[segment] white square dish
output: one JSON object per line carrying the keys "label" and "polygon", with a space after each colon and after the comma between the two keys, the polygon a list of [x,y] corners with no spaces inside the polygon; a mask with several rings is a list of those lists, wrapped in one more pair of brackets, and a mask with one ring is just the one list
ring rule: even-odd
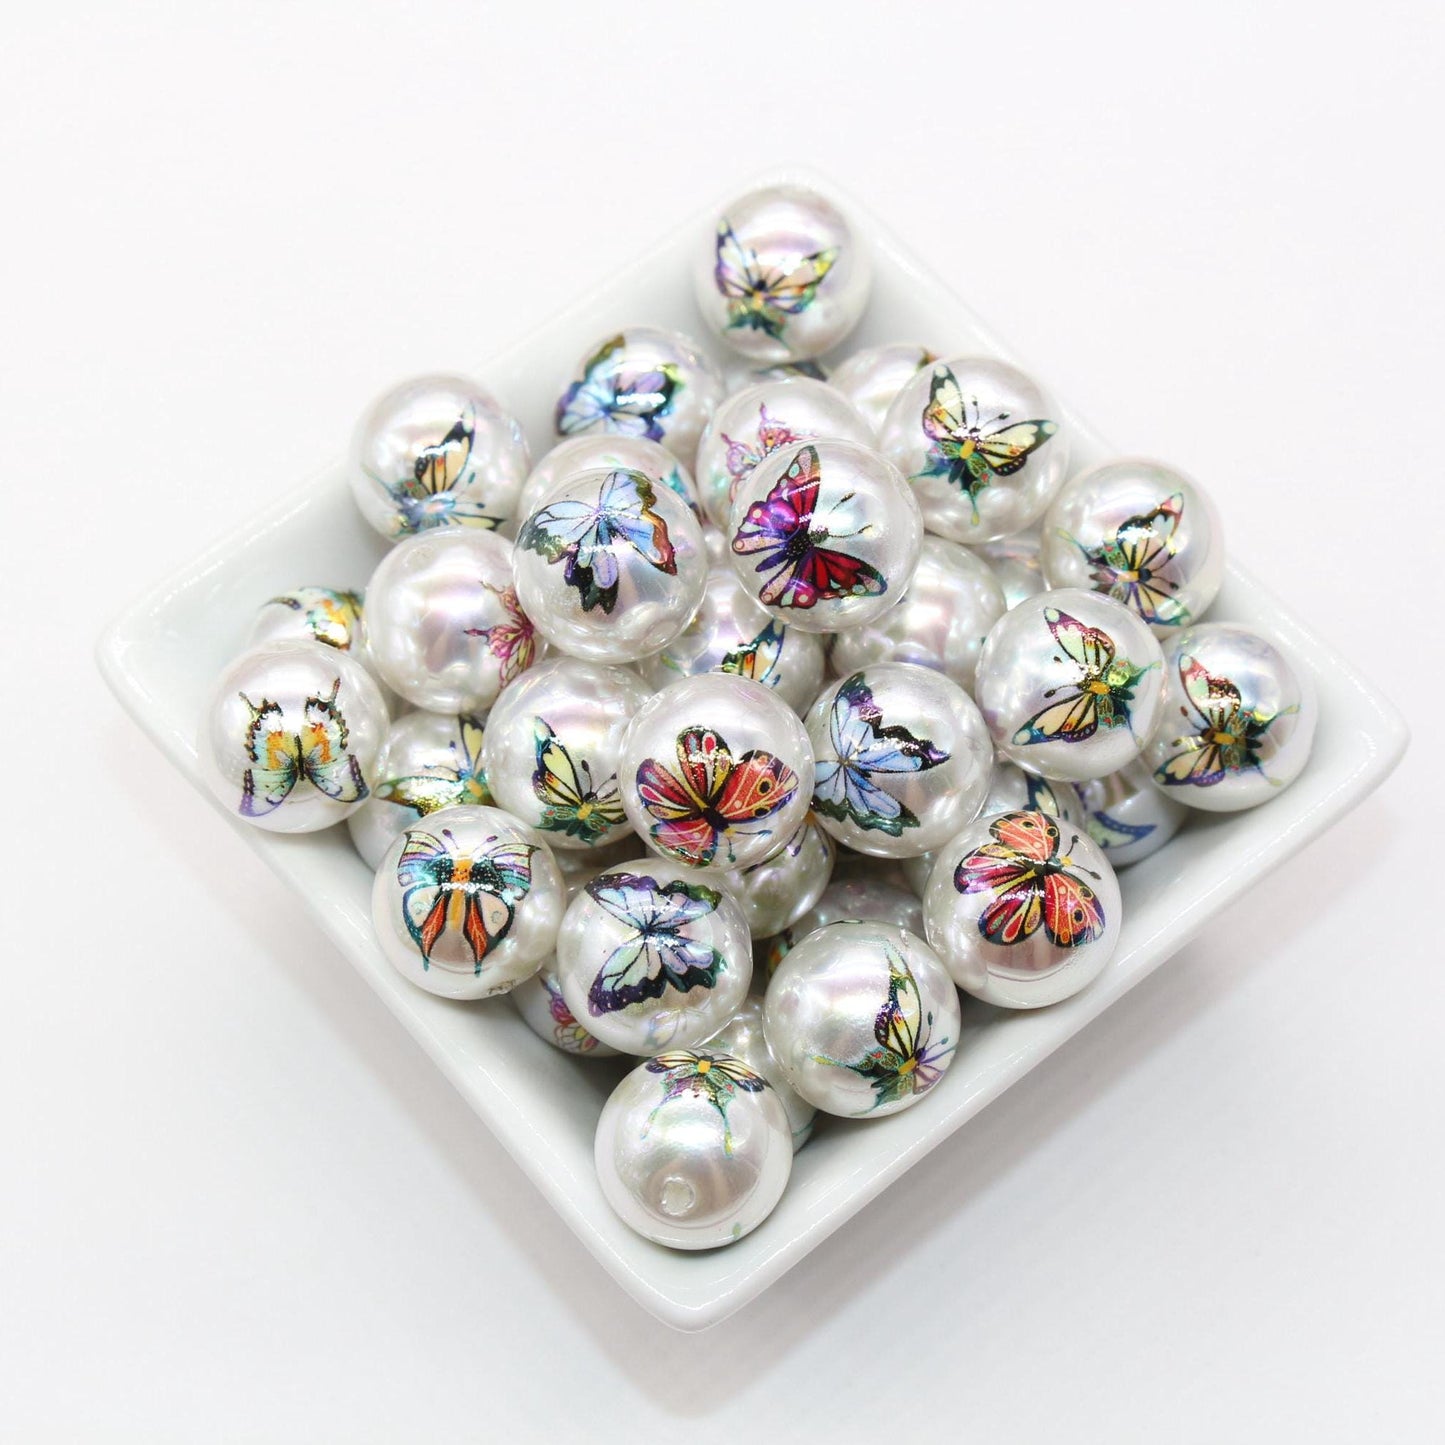
{"label": "white square dish", "polygon": [[[647,1310],[677,1328],[698,1329],[718,1322],[757,1295],[909,1167],[1178,949],[1221,909],[1355,805],[1388,774],[1403,752],[1407,733],[1399,714],[1257,584],[1232,566],[1210,618],[1266,627],[1289,645],[1318,688],[1320,718],[1313,756],[1300,780],[1264,807],[1236,816],[1199,816],[1163,851],[1121,874],[1125,918],[1119,952],[1096,984],[1066,1003],[1026,1015],[968,1007],[955,1064],[944,1080],[920,1106],[882,1121],[831,1121],[797,1157],[792,1182],[772,1218],[736,1245],[707,1253],[673,1253],[633,1235],[608,1208],[593,1174],[594,1121],[621,1067],[570,1058],[541,1044],[502,998],[479,1004],[452,1004],[415,989],[389,966],[373,941],[369,917],[370,874],[342,829],[290,838],[233,823],[282,879],[300,892],[319,922],[614,1278]],[[194,739],[202,705],[215,676],[241,646],[256,606],[274,593],[304,583],[361,587],[385,549],[354,508],[340,463],[288,493],[290,500],[190,563],[128,611],[99,642],[99,663],[117,698],[198,787]],[[538,456],[551,441],[551,409],[572,365],[590,343],[627,323],[672,327],[704,340],[692,299],[690,268],[708,221],[700,217],[476,373],[523,422]],[[862,206],[841,196],[852,222],[873,243],[875,278],[871,308],[848,347],[917,339],[947,351],[1008,355],[942,283],[928,274]],[[1075,465],[1091,464],[1115,450],[1064,407],[1075,438]],[[791,170],[762,180],[798,179],[838,196],[836,186]]]}

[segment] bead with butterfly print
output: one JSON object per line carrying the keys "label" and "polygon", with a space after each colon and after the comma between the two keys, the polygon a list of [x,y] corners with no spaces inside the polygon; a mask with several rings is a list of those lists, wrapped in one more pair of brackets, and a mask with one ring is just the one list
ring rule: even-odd
{"label": "bead with butterfly print", "polygon": [[517,984],[507,996],[525,1023],[541,1039],[563,1052],[581,1058],[597,1059],[618,1057],[619,1051],[600,1041],[577,1020],[564,999],[554,957],[548,959],[535,974]]}
{"label": "bead with butterfly print", "polygon": [[1121,925],[1121,896],[1112,865],[1086,831],[1039,811],[1021,811],[987,815],[975,821],[940,850],[923,899],[926,935],[960,988],[985,1002],[1004,1008],[1029,1009],[1054,1004],[1082,990],[1102,972],[1117,947]]}
{"label": "bead with butterfly print", "polygon": [[756,363],[775,363],[816,358],[839,344],[856,326],[866,307],[871,285],[871,260],[866,245],[834,203],[814,189],[798,185],[777,185],[757,189],[728,204],[698,243],[698,263],[694,272],[698,306],[710,327],[728,346]]}
{"label": "bead with butterfly print", "polygon": [[901,390],[921,370],[934,364],[939,358],[934,351],[915,343],[888,343],[862,349],[853,353],[835,367],[829,377],[830,384],[854,404],[876,437],[880,434],[889,408]]}
{"label": "bead with butterfly print", "polygon": [[197,748],[199,769],[208,788],[229,813],[267,831],[286,833],[312,832],[342,822],[365,803],[376,780],[376,769],[389,725],[387,707],[376,681],[351,654],[312,640],[270,642],[243,653],[220,675],[203,713]]}
{"label": "bead with butterfly print", "polygon": [[708,518],[721,528],[728,525],[736,492],[757,465],[774,452],[803,441],[826,437],[872,446],[875,434],[856,408],[833,387],[819,380],[795,376],[751,384],[725,400],[715,413],[699,443],[696,465],[698,491]]}
{"label": "bead with butterfly print", "polygon": [[1133,611],[1099,592],[1059,588],[1025,599],[1006,613],[989,632],[980,655],[974,693],[999,753],[1022,769],[1059,782],[1081,781],[1118,771],[1138,756],[1161,717],[1164,681],[1162,652],[1151,630]]}
{"label": "bead with butterfly print", "polygon": [[381,951],[402,976],[427,991],[451,999],[476,1000],[507,991],[536,972],[554,950],[565,904],[565,889],[558,866],[541,836],[496,807],[464,805],[443,809],[412,824],[389,847],[376,872],[371,895],[372,922]]}
{"label": "bead with butterfly print", "polygon": [[1166,791],[1154,785],[1148,765],[1140,758],[1114,774],[1073,785],[1087,830],[1116,869],[1138,862],[1158,851],[1178,832],[1190,811]]}
{"label": "bead with butterfly print", "polygon": [[377,398],[361,416],[352,439],[346,473],[361,515],[383,536],[392,541],[436,528],[495,528],[512,516],[531,461],[521,426],[484,387],[463,377],[429,374],[402,382]]}
{"label": "bead with butterfly print", "polygon": [[722,1030],[706,1042],[708,1048],[720,1050],[738,1059],[766,1080],[775,1091],[787,1114],[795,1153],[812,1137],[817,1110],[792,1089],[767,1043],[764,1027],[764,1002],[761,992],[750,992]]}
{"label": "bead with butterfly print", "polygon": [[916,569],[923,539],[922,518],[912,492],[894,466],[867,446],[823,438],[781,449],[756,466],[735,494],[729,525],[731,565],[749,594],[778,620],[810,632],[836,632],[875,620],[899,602]]}
{"label": "bead with butterfly print", "polygon": [[639,471],[655,484],[676,492],[700,518],[701,510],[693,475],[688,466],[659,443],[645,437],[595,432],[558,442],[535,464],[522,490],[508,535],[514,535],[521,523],[542,505],[544,498],[553,489],[580,472],[598,469]]}
{"label": "bead with butterfly print", "polygon": [[246,647],[253,647],[276,641],[299,640],[320,642],[343,651],[355,651],[359,660],[365,661],[362,622],[363,598],[358,592],[317,586],[302,586],[273,596],[257,610]]}

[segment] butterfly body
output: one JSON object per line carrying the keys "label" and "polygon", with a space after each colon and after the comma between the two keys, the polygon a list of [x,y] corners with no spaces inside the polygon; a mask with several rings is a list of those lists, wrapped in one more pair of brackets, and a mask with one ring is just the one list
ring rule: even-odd
{"label": "butterfly body", "polygon": [[363,800],[370,794],[358,758],[349,749],[349,727],[337,700],[341,681],[337,677],[327,695],[313,694],[305,699],[300,727],[294,725],[280,705],[266,698],[255,704],[243,693],[240,698],[248,710],[249,720],[243,746],[249,765],[244,771],[239,812],[248,817],[265,817],[287,800],[298,785],[306,781],[335,802],[349,804]]}

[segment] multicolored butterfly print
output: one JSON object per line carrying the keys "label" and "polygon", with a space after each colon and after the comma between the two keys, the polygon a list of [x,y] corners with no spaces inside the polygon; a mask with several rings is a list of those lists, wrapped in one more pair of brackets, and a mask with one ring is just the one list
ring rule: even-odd
{"label": "multicolored butterfly print", "polygon": [[[764,605],[810,609],[820,601],[857,596],[877,596],[886,592],[888,583],[877,569],[849,553],[823,544],[836,537],[840,541],[861,533],[835,534],[828,529],[827,517],[818,517],[820,466],[817,449],[811,445],[802,445],[780,481],[772,488],[765,499],[749,507],[731,542],[731,551],[740,556],[763,554],[753,570],[768,576],[758,596]],[[839,498],[839,506],[851,499],[851,493]]]}
{"label": "multicolored butterfly print", "polygon": [[494,835],[472,850],[460,847],[450,830],[443,828],[438,836],[420,829],[408,829],[397,869],[397,881],[403,889],[403,912],[406,926],[422,958],[424,968],[429,968],[434,951],[448,933],[462,938],[470,954],[476,975],[480,975],[486,954],[509,934],[517,904],[531,888],[531,856],[537,851],[532,845],[504,843]]}
{"label": "multicolored butterfly print", "polygon": [[[967,854],[955,868],[954,885],[960,894],[991,893],[994,897],[979,916],[979,931],[988,942],[1006,947],[1025,942],[1041,929],[1050,942],[1060,948],[1078,947],[1099,937],[1106,927],[1105,911],[1094,889],[1070,868],[1076,867],[1068,850],[1059,853],[1060,829],[1055,819],[1038,812],[1004,813],[988,826],[993,840]],[[1079,868],[1097,881],[1099,874]]]}
{"label": "multicolored butterfly print", "polygon": [[719,223],[716,238],[714,276],[717,289],[727,302],[727,328],[760,330],[773,339],[781,339],[789,317],[797,315],[812,305],[820,284],[837,261],[837,248],[828,248],[798,257],[788,269],[764,266],[754,250],[740,242],[726,218]]}
{"label": "multicolored butterfly print", "polygon": [[931,441],[923,469],[914,479],[942,477],[969,496],[977,520],[977,497],[995,478],[1011,476],[1023,468],[1034,451],[1045,444],[1057,430],[1056,422],[1042,419],[1013,422],[1005,411],[985,418],[976,397],[965,397],[950,367],[938,365],[933,374],[929,399],[922,414],[922,427]]}
{"label": "multicolored butterfly print", "polygon": [[1245,706],[1238,688],[1231,680],[1211,675],[1195,658],[1186,653],[1178,658],[1178,670],[1189,705],[1180,707],[1191,731],[1173,740],[1173,745],[1180,750],[1155,769],[1154,778],[1166,786],[1213,786],[1232,776],[1253,770],[1265,776],[1261,757],[1269,730],[1279,717],[1298,711],[1294,706],[1272,715],[1263,715]]}
{"label": "multicolored butterfly print", "polygon": [[729,834],[735,829],[757,834],[762,823],[784,807],[797,791],[798,777],[782,760],[763,750],[751,750],[735,760],[723,737],[712,729],[691,726],[677,735],[677,772],[654,759],[646,759],[637,770],[636,784],[644,807],[655,820],[648,835],[665,852],[700,867],[712,864],[721,850],[728,865],[735,860]]}
{"label": "multicolored butterfly print", "polygon": [[783,625],[771,620],[767,627],[748,642],[726,653],[716,666],[715,671],[737,675],[770,686],[777,686],[779,667],[786,630]]}
{"label": "multicolored butterfly print", "polygon": [[447,744],[452,760],[448,765],[434,767],[427,772],[389,779],[378,785],[374,794],[379,800],[412,809],[420,818],[443,808],[465,804],[491,805],[494,801],[487,783],[480,756],[484,732],[483,724],[475,717],[464,715],[458,718],[458,737]]}
{"label": "multicolored butterfly print", "polygon": [[1090,577],[1096,589],[1126,605],[1150,625],[1177,627],[1189,621],[1191,614],[1174,596],[1180,584],[1173,574],[1176,557],[1175,534],[1183,518],[1184,498],[1178,491],[1150,511],[1125,520],[1095,548],[1087,548],[1063,528],[1058,534],[1078,548],[1090,567]]}
{"label": "multicolored butterfly print", "polygon": [[810,438],[814,433],[795,432],[785,424],[768,415],[766,404],[760,404],[756,448],[744,440],[736,440],[723,433],[722,439],[726,445],[725,464],[729,479],[729,503],[734,498],[741,483],[762,460],[773,452]]}
{"label": "multicolored butterfly print", "polygon": [[556,405],[555,424],[558,435],[569,436],[596,430],[624,435],[641,436],[660,443],[665,431],[660,421],[672,411],[677,395],[684,385],[675,366],[668,362],[647,370],[629,370],[619,364],[618,355],[626,345],[625,335],[620,333],[606,341],[584,365],[582,378],[572,383]]}
{"label": "multicolored butterfly print", "polygon": [[645,1066],[648,1071],[662,1075],[664,1095],[648,1116],[647,1129],[666,1103],[690,1093],[707,1099],[722,1120],[724,1152],[730,1156],[734,1148],[727,1117],[728,1106],[739,1092],[757,1093],[768,1087],[766,1080],[731,1055],[678,1050],[662,1053],[648,1060]]}
{"label": "multicolored butterfly print", "polygon": [[267,605],[279,605],[301,614],[305,629],[315,640],[341,650],[348,650],[359,633],[363,603],[362,596],[358,593],[319,587],[304,587],[269,599]]}
{"label": "multicolored butterfly print", "polygon": [[918,987],[906,960],[891,944],[887,950],[889,974],[887,999],[876,1015],[874,1027],[876,1046],[854,1061],[841,1061],[825,1055],[815,1055],[816,1061],[847,1069],[867,1080],[874,1090],[873,1109],[896,1103],[932,1088],[944,1074],[943,1060],[955,1049],[955,1042],[944,1036],[935,1041],[932,1036],[934,1017],[932,1011],[924,1012]]}
{"label": "multicolored butterfly print", "polygon": [[462,411],[447,432],[434,443],[418,449],[411,474],[400,481],[377,478],[389,495],[397,513],[396,532],[403,536],[441,526],[466,525],[495,528],[505,519],[487,514],[479,503],[464,494],[475,476],[471,463],[475,432],[475,411],[469,406]]}
{"label": "multicolored butterfly print", "polygon": [[675,552],[665,520],[653,510],[656,498],[651,482],[639,472],[616,470],[604,477],[596,503],[564,498],[543,507],[526,520],[519,533],[516,544],[545,557],[551,563],[564,562],[564,581],[578,593],[583,609],[612,613],[617,600],[620,572],[618,552],[628,547],[661,572],[676,576]]}
{"label": "multicolored butterfly print", "polygon": [[540,828],[580,839],[590,846],[626,820],[615,773],[596,785],[589,764],[584,758],[574,758],[545,719],[537,718],[534,723],[536,765],[532,777],[532,788],[541,805]]}
{"label": "multicolored butterfly print", "polygon": [[882,713],[860,671],[840,684],[829,714],[830,755],[818,758],[813,805],[816,811],[828,817],[899,837],[905,828],[919,826],[917,816],[889,791],[889,779],[928,770],[947,761],[949,754],[900,725],[884,725]]}
{"label": "multicolored butterfly print", "polygon": [[1093,736],[1100,728],[1128,727],[1132,730],[1130,708],[1139,679],[1156,664],[1137,667],[1127,659],[1118,657],[1113,639],[1104,631],[1094,628],[1055,608],[1046,608],[1043,616],[1064,656],[1055,656],[1055,662],[1072,664],[1078,675],[1061,687],[1047,689],[1044,697],[1063,696],[1034,715],[1013,736],[1015,746],[1051,741],[1078,742]]}
{"label": "multicolored butterfly print", "polygon": [[484,588],[498,596],[507,620],[487,628],[465,628],[465,635],[485,638],[488,649],[500,664],[499,673],[501,686],[505,687],[532,665],[536,657],[537,647],[535,626],[521,607],[514,587],[509,585],[500,590],[483,584]]}
{"label": "multicolored butterfly print", "polygon": [[287,719],[281,705],[264,698],[258,704],[239,694],[250,715],[243,746],[250,765],[244,771],[239,813],[251,817],[265,817],[286,801],[296,786],[304,780],[338,803],[348,804],[364,800],[369,792],[358,758],[348,750],[349,728],[337,701],[341,682],[338,676],[327,696],[312,695],[305,700],[300,726]]}
{"label": "multicolored butterfly print", "polygon": [[569,1053],[582,1054],[591,1052],[598,1047],[598,1040],[579,1023],[567,1005],[559,984],[553,976],[545,971],[539,977],[548,997],[548,1008],[553,1024],[553,1036],[558,1047]]}
{"label": "multicolored butterfly print", "polygon": [[717,949],[688,935],[685,930],[716,913],[722,895],[710,887],[683,881],[660,882],[649,875],[612,871],[585,884],[585,891],[600,907],[629,930],[629,936],[611,952],[589,988],[588,1008],[595,1017],[614,1012],[645,1000],[659,998],[671,988],[683,995],[697,988],[712,989],[726,961]]}

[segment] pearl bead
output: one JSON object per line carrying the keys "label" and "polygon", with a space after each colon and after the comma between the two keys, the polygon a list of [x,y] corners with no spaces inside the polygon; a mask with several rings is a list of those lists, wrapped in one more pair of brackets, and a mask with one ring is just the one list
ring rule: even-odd
{"label": "pearl bead", "polygon": [[845,676],[871,664],[887,662],[915,664],[935,669],[971,691],[984,636],[1007,609],[1003,591],[989,565],[961,545],[925,535],[916,569],[898,604],[873,621],[841,632],[832,640],[830,660],[834,675]]}
{"label": "pearl bead", "polygon": [[792,1089],[767,1044],[764,1029],[762,995],[750,992],[725,1027],[708,1042],[707,1048],[727,1053],[740,1060],[769,1083],[784,1107],[792,1134],[794,1154],[811,1138],[817,1110]]}
{"label": "pearl bead", "polygon": [[469,805],[445,809],[420,821],[392,842],[377,871],[372,893],[372,921],[382,952],[402,976],[429,992],[452,999],[477,1000],[506,991],[536,972],[554,948],[566,898],[561,876],[553,857],[537,835],[497,808]]}
{"label": "pearl bead", "polygon": [[464,377],[427,375],[406,381],[378,397],[362,415],[353,436],[347,473],[358,507],[369,524],[390,541],[438,527],[495,528],[512,516],[529,466],[528,448],[521,427],[484,388]]}
{"label": "pearl bead", "polygon": [[387,708],[375,680],[351,655],[314,641],[272,642],[246,652],[223,672],[204,711],[198,744],[198,763],[205,783],[225,809],[257,827],[280,833],[312,832],[341,822],[367,799],[389,723]]}
{"label": "pearl bead", "polygon": [[729,674],[710,673],[678,681],[655,693],[636,714],[625,736],[620,771],[624,806],[635,829],[655,851],[696,868],[744,868],[773,856],[792,837],[808,813],[815,774],[810,744],[800,718],[767,687]]}
{"label": "pearl bead", "polygon": [[1308,761],[1318,717],[1313,681],[1275,643],[1241,626],[1220,623],[1195,625],[1174,638],[1164,659],[1165,690],[1161,719],[1143,753],[1155,785],[1178,802],[1209,812],[1235,811],[1267,802],[1297,777]]}
{"label": "pearl bead", "polygon": [[729,523],[731,564],[748,593],[778,620],[807,631],[834,632],[873,621],[897,603],[912,578],[921,551],[923,523],[912,494],[897,470],[878,454],[853,442],[823,439],[780,450],[755,467],[736,494]]}
{"label": "pearl bead", "polygon": [[697,485],[707,515],[718,527],[727,527],[737,490],[760,462],[775,452],[803,441],[831,438],[872,446],[874,433],[851,403],[826,382],[794,376],[751,385],[731,396],[717,410],[700,440],[697,456]]}
{"label": "pearl bead", "polygon": [[601,1042],[577,1021],[563,998],[554,958],[542,965],[538,972],[517,984],[508,995],[521,1018],[542,1039],[563,1052],[580,1057],[596,1059],[618,1057],[618,1051]]}
{"label": "pearl bead", "polygon": [[881,431],[889,408],[903,387],[921,370],[932,366],[938,359],[937,355],[925,347],[911,343],[890,343],[860,350],[852,354],[835,368],[829,378],[831,384],[857,407],[876,437]]}
{"label": "pearl bead", "polygon": [[699,309],[713,331],[741,354],[761,364],[818,357],[841,342],[861,319],[871,287],[871,264],[865,243],[831,201],[805,186],[781,185],[757,189],[727,205],[706,239],[700,238],[695,280]]}
{"label": "pearl bead", "polygon": [[836,854],[836,845],[811,812],[781,850],[764,861],[742,869],[730,870],[723,879],[741,908],[754,938],[770,937],[783,931],[814,907],[829,883]]}
{"label": "pearl bead", "polygon": [[779,623],[755,601],[726,563],[709,571],[702,601],[689,625],[660,651],[638,662],[638,671],[656,689],[680,678],[711,672],[731,673],[769,686],[798,713],[811,704],[822,684],[826,668],[825,644],[821,636]]}
{"label": "pearl bead", "polygon": [[[814,905],[768,941],[762,956],[770,975],[793,946],[816,931],[836,922],[868,921],[890,924],[922,936],[923,916],[919,897],[885,877],[861,875],[846,871],[841,852],[835,864],[835,874]],[[874,860],[868,860],[875,875],[880,865]]]}
{"label": "pearl bead", "polygon": [[1065,782],[1051,782],[1046,778],[1030,773],[1002,759],[996,759],[985,800],[978,816],[1017,811],[1041,811],[1078,829],[1086,827],[1085,814],[1076,788]]}
{"label": "pearl bead", "polygon": [[974,552],[987,562],[1003,591],[1006,608],[1011,609],[1023,600],[1047,589],[1042,570],[1039,538],[1030,531],[1012,535],[998,541],[979,545]]}
{"label": "pearl bead", "polygon": [[820,1110],[845,1117],[883,1116],[914,1105],[939,1082],[952,1062],[960,1031],[961,1012],[957,995],[942,962],[921,938],[905,930],[872,922],[839,922],[812,933],[787,955],[768,985],[764,1007],[765,1034],[774,1055],[793,1089]]}
{"label": "pearl bead", "polygon": [[765,1080],[742,1061],[721,1052],[705,1050],[669,1052],[638,1066],[619,1083],[602,1110],[595,1139],[595,1164],[603,1196],[628,1228],[657,1243],[678,1249],[705,1249],[733,1243],[759,1226],[776,1205],[787,1185],[792,1163],[791,1131],[784,1106]]}
{"label": "pearl bead", "polygon": [[921,371],[902,388],[889,410],[881,434],[881,450],[913,485],[928,531],[957,542],[971,544],[991,541],[1021,530],[1042,515],[1067,474],[1069,441],[1056,406],[1027,375],[994,358],[954,357]]}
{"label": "pearl bead", "polygon": [[1125,458],[1096,466],[1071,480],[1050,506],[1042,532],[1042,565],[1050,586],[1091,588],[1112,597],[1137,614],[1162,639],[1199,617],[1212,602],[1223,580],[1224,552],[1221,527],[1216,509],[1206,493],[1188,476],[1158,462]]}
{"label": "pearl bead", "polygon": [[647,477],[654,485],[666,487],[679,495],[696,515],[699,511],[699,500],[693,476],[686,465],[660,444],[646,438],[594,432],[559,442],[539,460],[526,480],[517,506],[516,519],[519,524],[539,508],[550,491],[579,472],[600,469],[637,471]]}
{"label": "pearl bead", "polygon": [[708,570],[700,525],[681,498],[635,471],[598,469],[574,474],[549,492],[543,506],[528,517],[519,530],[514,561],[518,596],[542,636],[564,653],[594,661],[626,663],[662,649],[687,626],[702,599]]}
{"label": "pearl bead", "polygon": [[814,810],[822,826],[837,840],[860,852],[879,857],[905,857],[929,850],[948,840],[977,814],[989,786],[993,755],[987,727],[974,702],[958,684],[931,669],[903,663],[881,663],[858,671],[823,692],[805,717],[815,761]]}
{"label": "pearl bead", "polygon": [[686,463],[695,457],[699,436],[723,396],[723,382],[715,367],[685,334],[637,325],[605,337],[588,349],[555,406],[555,427],[559,438],[594,433],[641,437],[661,444]]}
{"label": "pearl bead", "polygon": [[415,706],[441,713],[475,713],[486,709],[507,684],[533,663],[538,650],[533,625],[519,603],[513,576],[513,548],[497,534],[466,529],[428,532],[398,544],[378,567],[369,585],[365,618],[369,655],[384,681]]}
{"label": "pearl bead", "polygon": [[1158,851],[1176,834],[1190,810],[1153,785],[1147,764],[1138,759],[1116,773],[1074,785],[1089,834],[1116,870],[1141,860]]}
{"label": "pearl bead", "polygon": [[1024,600],[1004,615],[987,636],[979,661],[975,694],[999,752],[1023,768],[1054,780],[1079,781],[1117,771],[1136,757],[1162,714],[1162,651],[1147,625],[1121,604],[1096,592],[1061,588]]}
{"label": "pearl bead", "polygon": [[927,939],[941,956],[957,986],[981,1000],[1000,1007],[1024,1009],[1050,1005],[1075,994],[1098,976],[1116,949],[1120,930],[1121,899],[1114,870],[1090,836],[1041,812],[1016,812],[983,817],[968,826],[939,853],[923,902]]}
{"label": "pearl bead", "polygon": [[617,773],[623,732],[651,691],[629,670],[565,657],[544,661],[503,692],[488,718],[483,753],[484,768],[498,805],[529,826],[538,829],[555,850],[586,849],[609,845],[632,833],[621,804]]}
{"label": "pearl bead", "polygon": [[358,593],[322,587],[306,586],[282,593],[270,599],[258,609],[247,643],[248,649],[274,642],[298,640],[320,642],[342,651],[356,651],[358,661],[366,662],[362,636],[362,598]]}

